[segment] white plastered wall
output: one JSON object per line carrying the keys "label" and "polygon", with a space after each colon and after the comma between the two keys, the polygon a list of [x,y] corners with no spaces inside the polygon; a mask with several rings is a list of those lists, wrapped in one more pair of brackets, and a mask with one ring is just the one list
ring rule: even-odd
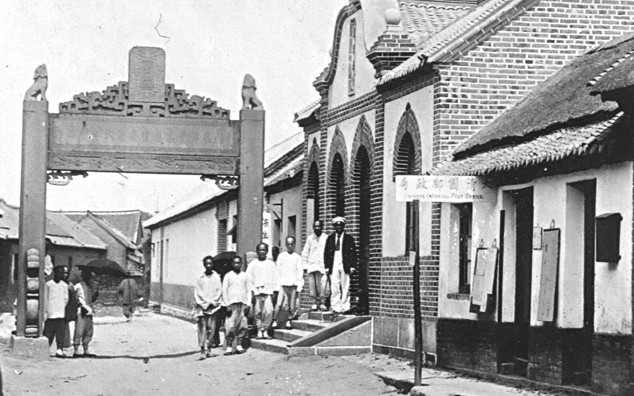
{"label": "white plastered wall", "polygon": [[[374,77],[375,71],[373,66],[366,57],[363,12],[357,12],[347,18],[343,25],[337,65],[333,82],[329,89],[329,104],[330,108],[334,108],[347,102],[370,92],[374,90],[375,79]],[[348,56],[350,25],[351,18],[356,20],[355,70],[355,90],[352,96],[349,95],[348,82],[348,64],[349,66]]]}
{"label": "white plastered wall", "polygon": [[[539,179],[527,184],[502,187],[498,189],[498,199],[495,205],[474,204],[473,253],[482,238],[488,247],[487,241],[497,238],[499,231],[499,213],[503,208],[506,212],[504,247],[503,306],[503,322],[514,322],[515,275],[514,204],[510,191],[533,186],[534,217],[533,227],[550,228],[552,221],[561,232],[559,271],[557,326],[561,328],[580,328],[583,324],[583,261],[579,261],[579,246],[566,239],[582,237],[567,229],[578,224],[577,216],[583,216],[574,208],[579,208],[579,198],[570,193],[570,184],[582,181],[596,179],[596,215],[618,212],[622,215],[620,239],[620,250],[621,260],[616,264],[595,262],[595,332],[613,334],[631,334],[632,321],[631,310],[632,220],[632,162],[604,166],[598,169]],[[443,204],[441,223],[441,244],[439,316],[445,318],[474,319],[476,315],[469,313],[469,301],[447,299],[447,293],[457,293],[458,280],[457,276],[458,268],[457,256],[452,250],[455,233],[455,217],[447,204]],[[540,325],[544,323],[536,321],[541,270],[542,250],[533,250],[531,325]]]}
{"label": "white plastered wall", "polygon": [[[386,103],[384,117],[384,147],[383,214],[383,257],[390,257],[405,256],[406,202],[396,202],[395,195],[395,183],[393,179],[393,158],[399,121],[405,112],[407,104],[409,103],[418,123],[420,139],[421,139],[422,167],[423,173],[431,169],[432,165],[433,123],[433,86],[428,86],[408,95]],[[420,234],[419,248],[421,256],[431,255],[431,203],[420,203],[419,214],[419,226]]]}
{"label": "white plastered wall", "polygon": [[[215,238],[217,231],[217,223],[215,215],[215,208],[200,212],[194,215],[163,226],[163,236],[162,240],[164,257],[163,262],[163,283],[170,284],[189,285],[193,284],[196,274],[203,271],[202,258],[208,255],[217,255],[217,244]],[[158,252],[153,258],[152,273],[153,282],[160,282],[160,268],[158,264],[160,257]],[[160,238],[160,232],[154,230],[153,238],[157,232],[157,238]],[[157,266],[153,265],[156,258]]]}

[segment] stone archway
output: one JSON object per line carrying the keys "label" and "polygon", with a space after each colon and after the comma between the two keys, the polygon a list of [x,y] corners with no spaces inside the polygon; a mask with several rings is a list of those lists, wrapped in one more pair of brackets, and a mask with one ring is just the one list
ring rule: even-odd
{"label": "stone archway", "polygon": [[13,341],[14,351],[22,346],[27,350],[34,344],[29,340],[23,342],[23,337],[39,338],[43,331],[44,306],[43,301],[46,222],[46,183],[68,183],[74,175],[90,172],[116,172],[194,174],[216,179],[220,187],[236,188],[238,179],[240,183],[238,202],[240,214],[238,228],[238,250],[242,253],[255,247],[262,239],[262,229],[252,225],[262,223],[264,127],[264,112],[255,92],[255,80],[247,74],[242,87],[243,104],[239,121],[230,120],[229,111],[218,107],[215,100],[196,95],[189,96],[185,91],[165,83],[165,51],[159,48],[133,47],[129,54],[129,79],[103,91],[75,95],[72,101],[60,104],[59,114],[49,114],[46,93],[48,82],[45,64],[37,68],[33,84],[26,93],[23,105],[23,127],[21,201],[19,239],[17,335]]}

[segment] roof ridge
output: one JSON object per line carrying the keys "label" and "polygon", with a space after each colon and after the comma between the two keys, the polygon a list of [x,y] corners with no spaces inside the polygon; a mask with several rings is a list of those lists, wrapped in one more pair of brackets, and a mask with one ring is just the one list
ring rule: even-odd
{"label": "roof ridge", "polygon": [[[471,11],[460,17],[430,38],[418,52],[392,70],[380,77],[377,85],[382,85],[413,72],[427,63],[439,61],[441,56],[451,52],[452,46],[465,45],[469,40],[461,36],[474,34],[479,32],[486,33],[482,25],[501,21],[504,14],[517,8],[524,2],[535,2],[540,0],[491,0],[472,8]],[[522,5],[521,11],[525,11],[527,7]]]}
{"label": "roof ridge", "polygon": [[626,60],[631,57],[634,52],[634,47],[633,49],[627,52],[624,56],[620,58],[610,66],[606,69],[600,73],[588,82],[587,85],[588,87],[596,85],[604,76],[612,70],[616,68],[620,65]]}

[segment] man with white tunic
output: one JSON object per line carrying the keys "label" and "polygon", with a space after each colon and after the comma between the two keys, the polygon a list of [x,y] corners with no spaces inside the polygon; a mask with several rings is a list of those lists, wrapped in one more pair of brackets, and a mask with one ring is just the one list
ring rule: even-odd
{"label": "man with white tunic", "polygon": [[327,294],[328,276],[323,276],[327,273],[324,264],[324,251],[328,235],[323,232],[323,224],[321,220],[315,220],[313,224],[314,233],[310,235],[307,239],[301,255],[303,268],[306,272],[308,277],[307,281],[308,283],[309,295],[313,300],[312,311],[320,310],[326,311],[326,302]]}
{"label": "man with white tunic", "polygon": [[341,216],[337,216],[331,221],[336,231],[327,237],[324,253],[324,264],[331,278],[331,307],[334,313],[348,313],[350,310],[350,298],[349,294],[350,278],[350,274],[357,270],[358,260],[356,245],[353,237],[343,231],[347,220]]}
{"label": "man with white tunic", "polygon": [[302,290],[304,284],[303,273],[301,262],[301,257],[294,251],[295,247],[295,238],[289,235],[285,242],[287,251],[279,254],[276,265],[279,288],[279,294],[273,316],[274,317],[273,328],[277,327],[277,320],[279,317],[279,313],[283,310],[289,314],[285,327],[289,329],[293,328],[290,320],[294,318],[297,312],[297,297]]}
{"label": "man with white tunic", "polygon": [[198,334],[198,341],[201,353],[200,360],[212,356],[211,350],[218,313],[220,307],[222,295],[222,285],[220,275],[213,270],[213,258],[207,255],[203,260],[205,272],[197,278],[195,286],[195,314],[197,318]]}

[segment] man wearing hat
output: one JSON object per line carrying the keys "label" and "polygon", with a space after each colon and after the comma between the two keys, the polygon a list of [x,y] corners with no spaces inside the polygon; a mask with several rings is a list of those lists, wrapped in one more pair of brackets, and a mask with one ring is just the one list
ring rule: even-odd
{"label": "man wearing hat", "polygon": [[350,298],[349,294],[350,274],[357,270],[358,260],[356,245],[353,237],[344,232],[346,221],[345,217],[337,216],[331,221],[336,231],[327,237],[324,253],[324,264],[327,271],[331,278],[331,306],[334,313],[344,313],[350,310]]}

